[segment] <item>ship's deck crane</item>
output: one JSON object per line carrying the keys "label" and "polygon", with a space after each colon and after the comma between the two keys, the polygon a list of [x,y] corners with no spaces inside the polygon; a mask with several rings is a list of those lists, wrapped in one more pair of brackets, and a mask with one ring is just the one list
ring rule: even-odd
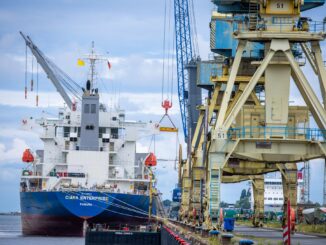
{"label": "ship's deck crane", "polygon": [[47,57],[43,53],[33,42],[30,37],[25,35],[21,31],[20,34],[24,39],[27,45],[30,49],[32,53],[47,75],[47,76],[52,82],[55,87],[62,97],[69,108],[72,109],[74,105],[72,98],[77,98],[75,99],[81,100],[82,94],[82,87],[80,86],[74,81],[64,72],[57,66]]}

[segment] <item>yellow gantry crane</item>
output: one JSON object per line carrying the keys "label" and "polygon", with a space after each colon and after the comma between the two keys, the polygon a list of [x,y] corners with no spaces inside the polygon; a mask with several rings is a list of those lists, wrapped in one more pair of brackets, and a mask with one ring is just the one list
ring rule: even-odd
{"label": "yellow gantry crane", "polygon": [[[198,74],[210,71],[208,82],[201,75],[197,79],[197,85],[202,86],[209,83],[210,88],[209,95],[204,105],[198,107],[199,117],[191,144],[191,151],[186,162],[180,161],[181,172],[182,196],[180,212],[180,219],[186,222],[194,222],[208,229],[220,227],[220,195],[221,183],[230,183],[251,180],[253,185],[254,201],[254,225],[260,225],[264,214],[264,173],[280,171],[282,175],[285,209],[289,198],[293,209],[297,208],[297,168],[296,163],[318,158],[325,158],[326,152],[325,134],[326,120],[325,102],[326,86],[326,73],[320,44],[325,38],[325,23],[311,21],[300,16],[302,11],[318,6],[324,2],[288,0],[236,1],[232,4],[222,0],[212,0],[218,7],[218,11],[213,12],[210,25],[211,31],[211,50],[220,56],[208,64],[210,69],[203,69],[204,63],[197,65]],[[306,56],[318,79],[324,103],[321,103],[310,82],[301,69],[304,64],[300,59],[302,52]],[[291,78],[292,79],[306,105],[302,106],[297,103],[289,104]],[[317,126],[310,125],[310,113]]]}

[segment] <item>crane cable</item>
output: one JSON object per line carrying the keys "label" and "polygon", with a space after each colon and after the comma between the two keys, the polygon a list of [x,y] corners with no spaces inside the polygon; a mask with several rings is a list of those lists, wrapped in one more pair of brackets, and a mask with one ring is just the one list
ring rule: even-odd
{"label": "crane cable", "polygon": [[[168,52],[167,59],[167,92],[167,98],[171,103],[172,104],[172,93],[173,81],[172,77],[173,71],[172,67],[173,63],[173,56],[172,58],[170,43],[171,45],[171,18],[172,0],[169,0],[168,20],[168,34],[169,34],[167,42],[168,47],[167,48]],[[172,38],[174,41],[173,36],[173,32],[172,34]],[[173,42],[172,47],[173,49],[174,43],[174,42]],[[170,99],[169,96],[169,92],[170,94]],[[172,74],[170,73],[172,72]],[[170,71],[171,69],[171,72]]]}
{"label": "crane cable", "polygon": [[30,85],[30,89],[31,93],[33,91],[34,79],[34,56],[31,56],[31,76]]}
{"label": "crane cable", "polygon": [[[174,77],[173,70],[174,63],[173,61],[175,41],[174,39],[175,35],[174,31],[175,30],[171,31],[171,19],[173,18],[172,13],[172,0],[165,0],[164,11],[164,21],[163,48],[162,83],[162,104],[165,99],[172,103],[173,87],[173,81]],[[172,39],[172,48],[171,45],[171,37]]]}
{"label": "crane cable", "polygon": [[[174,57],[174,49],[175,43],[174,36],[174,29],[172,32],[171,29],[172,9],[172,0],[165,0],[164,13],[164,25],[163,23],[164,28],[163,33],[163,51],[162,74],[162,96],[161,94],[162,104],[166,100],[172,103],[173,88],[174,72],[173,73],[174,63],[173,61]],[[171,47],[171,42],[173,46]],[[171,49],[173,50],[171,53]],[[171,41],[172,37],[172,42]]]}
{"label": "crane cable", "polygon": [[163,53],[162,76],[162,97],[161,106],[165,109],[165,113],[159,121],[158,126],[166,116],[172,125],[172,127],[160,127],[160,131],[178,132],[175,125],[168,114],[168,110],[172,107],[173,101],[172,103],[173,95],[173,83],[174,75],[173,71],[174,65],[173,58],[174,60],[173,54],[170,49],[171,49],[171,38],[173,39],[172,44],[172,50],[174,47],[174,37],[173,32],[171,36],[172,2],[172,0],[165,0],[164,11],[164,20],[163,27],[164,25],[163,38]]}
{"label": "crane cable", "polygon": [[38,89],[39,91],[39,65],[37,61],[36,68],[36,106],[38,106],[39,100]]}
{"label": "crane cable", "polygon": [[27,62],[28,56],[28,48],[26,43],[25,56],[25,92],[24,90],[25,95],[25,99],[27,99],[27,68],[28,60]]}
{"label": "crane cable", "polygon": [[190,19],[191,35],[193,38],[192,47],[193,45],[193,57],[197,57],[195,56],[199,55],[199,47],[198,42],[197,29],[196,18],[195,14],[194,1],[193,0],[189,0],[190,2],[189,10],[190,12]]}
{"label": "crane cable", "polygon": [[163,101],[164,93],[165,77],[165,51],[166,35],[166,9],[167,7],[166,0],[165,0],[164,11],[164,20],[163,37],[163,54],[162,71],[162,80],[161,89],[162,103]]}
{"label": "crane cable", "polygon": [[155,146],[156,142],[155,134],[154,133],[151,137],[150,144],[149,145],[148,152],[151,152],[151,147],[153,142],[153,152],[155,155],[156,145]]}

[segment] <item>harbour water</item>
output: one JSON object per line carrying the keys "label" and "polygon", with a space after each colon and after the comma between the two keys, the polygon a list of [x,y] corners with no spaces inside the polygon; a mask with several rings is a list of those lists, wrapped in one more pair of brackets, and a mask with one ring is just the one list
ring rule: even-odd
{"label": "harbour water", "polygon": [[44,245],[42,244],[51,245],[80,245],[84,244],[84,238],[80,237],[56,237],[28,236],[23,236],[21,230],[21,223],[20,216],[4,215],[0,215],[0,245]]}

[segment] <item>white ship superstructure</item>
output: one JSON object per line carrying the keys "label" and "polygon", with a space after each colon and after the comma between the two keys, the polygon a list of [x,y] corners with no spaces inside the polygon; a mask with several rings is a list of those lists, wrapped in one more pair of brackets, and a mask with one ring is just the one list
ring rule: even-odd
{"label": "white ship superstructure", "polygon": [[[283,188],[282,183],[282,179],[275,176],[271,177],[266,177],[265,175],[264,184],[264,201],[265,211],[281,211],[282,208],[284,203]],[[302,198],[303,180],[299,178],[298,179],[297,197],[298,203],[300,202]],[[251,197],[251,201],[253,204],[254,197],[252,192]]]}
{"label": "white ship superstructure", "polygon": [[140,122],[129,122],[125,121],[125,115],[124,111],[119,109],[113,110],[107,110],[105,106],[100,103],[97,109],[95,104],[90,104],[84,103],[84,110],[85,114],[99,111],[99,126],[97,131],[95,124],[83,125],[84,129],[90,131],[95,131],[97,135],[95,145],[93,141],[88,145],[90,136],[86,139],[86,144],[82,145],[81,137],[81,110],[70,111],[66,108],[59,112],[59,118],[55,119],[51,118],[43,118],[36,121],[43,127],[43,131],[40,137],[44,143],[44,150],[37,151],[39,159],[35,166],[35,175],[25,176],[22,178],[38,180],[30,183],[30,188],[42,190],[50,190],[64,188],[97,188],[124,193],[137,193],[139,185],[147,185],[149,181],[148,174],[148,170],[143,163],[146,154],[136,154],[136,143],[137,137],[147,132],[147,134],[153,133],[154,125]]}

